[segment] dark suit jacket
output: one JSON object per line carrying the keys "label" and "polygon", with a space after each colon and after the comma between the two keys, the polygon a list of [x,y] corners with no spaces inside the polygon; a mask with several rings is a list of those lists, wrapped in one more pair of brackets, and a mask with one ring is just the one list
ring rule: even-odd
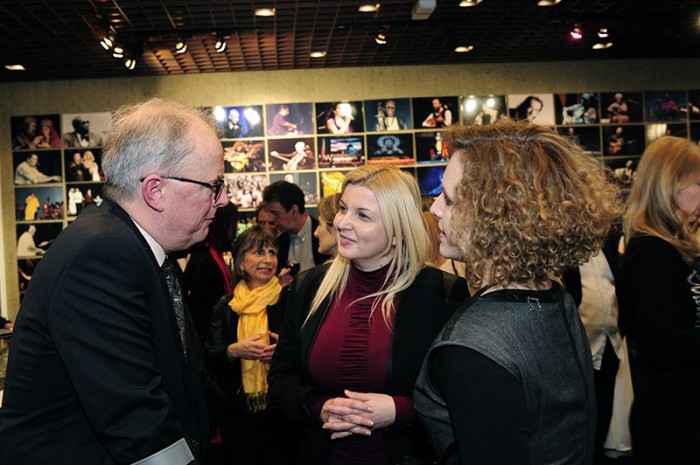
{"label": "dark suit jacket", "polygon": [[[290,233],[284,232],[278,238],[279,245],[278,254],[279,259],[278,262],[278,271],[286,265],[289,252],[290,242]],[[312,233],[312,249],[314,262],[317,266],[322,264],[326,261],[331,258],[330,256],[321,254],[318,252],[319,240],[313,233],[315,231],[319,224],[317,219],[309,215],[312,223],[311,229]]]}
{"label": "dark suit jacket", "polygon": [[[311,416],[305,404],[306,397],[311,393],[323,393],[322,389],[316,386],[309,375],[308,362],[314,341],[329,307],[327,302],[303,325],[311,303],[328,267],[323,265],[304,272],[293,282],[278,344],[274,355],[268,380],[270,399],[289,416],[304,425],[301,464],[324,464],[328,462],[330,435],[328,431],[322,430],[320,420]],[[391,395],[411,396],[424,356],[436,336],[442,328],[455,308],[464,302],[468,294],[466,283],[463,279],[426,266],[410,287],[401,293],[393,327],[384,393]],[[416,420],[406,425],[396,425],[385,429],[385,442],[389,463],[399,463],[405,455],[431,455],[432,451],[420,426]]]}
{"label": "dark suit jacket", "polygon": [[18,315],[12,342],[3,406],[0,410],[0,464],[130,464],[158,452],[185,437],[196,463],[201,463],[209,433],[207,409],[200,379],[203,363],[195,332],[188,321],[187,361],[183,352],[170,295],[152,251],[128,215],[116,204],[106,201],[99,208],[90,206],[60,235],[36,269]]}

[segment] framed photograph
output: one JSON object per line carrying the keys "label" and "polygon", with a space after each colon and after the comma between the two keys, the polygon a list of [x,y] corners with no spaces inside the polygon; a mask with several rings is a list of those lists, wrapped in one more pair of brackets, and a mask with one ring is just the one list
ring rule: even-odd
{"label": "framed photograph", "polygon": [[700,120],[700,89],[693,89],[688,91],[688,111],[690,120]]}
{"label": "framed photograph", "polygon": [[459,123],[460,119],[459,110],[459,97],[428,97],[426,98],[413,98],[412,103],[414,128],[442,128],[451,126]]}
{"label": "framed photograph", "polygon": [[368,164],[379,163],[386,163],[396,165],[409,165],[414,163],[412,140],[411,134],[400,134],[367,135],[368,159]]}
{"label": "framed photograph", "polygon": [[41,259],[35,258],[27,258],[23,259],[18,259],[18,277],[20,296],[20,301],[21,301],[31,280],[33,274],[40,260]]}
{"label": "framed photograph", "polygon": [[16,224],[16,234],[17,240],[16,247],[17,257],[22,258],[42,256],[49,248],[63,228],[62,223],[58,222],[49,222],[45,223]]}
{"label": "framed photograph", "polygon": [[416,161],[418,163],[427,163],[442,162],[446,163],[449,159],[449,153],[447,143],[443,141],[443,133],[439,131],[434,132],[419,132],[415,133]]}
{"label": "framed photograph", "polygon": [[224,170],[226,173],[247,172],[263,172],[266,170],[265,153],[265,141],[261,139],[241,139],[233,141],[226,141],[222,142],[224,150]]}
{"label": "framed photograph", "polygon": [[319,173],[320,183],[320,189],[321,197],[331,196],[342,191],[342,184],[345,176],[350,170],[346,170],[344,171],[322,171]]}
{"label": "framed photograph", "polygon": [[611,125],[602,127],[603,142],[603,154],[606,156],[641,155],[645,147],[645,130],[644,125]]}
{"label": "framed photograph", "polygon": [[228,139],[253,138],[263,136],[263,105],[252,105],[250,106],[231,106],[227,107],[217,106],[212,109],[217,125],[221,132],[221,139]]}
{"label": "framed photograph", "polygon": [[492,95],[490,96],[473,96],[463,97],[461,105],[462,119],[464,124],[471,124],[484,125],[492,123],[502,118],[507,115],[506,98],[502,95]]}
{"label": "framed photograph", "polygon": [[60,148],[62,145],[60,133],[61,129],[59,122],[59,115],[55,114],[51,115],[38,115],[11,117],[10,124],[11,124],[12,150],[28,150],[51,149]]}
{"label": "framed photograph", "polygon": [[364,136],[359,135],[357,136],[325,136],[317,138],[318,152],[318,164],[319,168],[330,168],[355,167],[365,163]]}
{"label": "framed photograph", "polygon": [[94,204],[98,206],[102,203],[103,197],[103,183],[82,183],[78,184],[66,184],[67,196],[67,214],[69,217],[76,216],[82,212],[88,205]]}
{"label": "framed photograph", "polygon": [[646,121],[686,121],[688,118],[688,103],[686,91],[646,91],[645,97]]}
{"label": "framed photograph", "polygon": [[645,127],[645,135],[646,147],[655,140],[663,136],[674,136],[684,138],[688,138],[688,131],[686,123],[657,123],[653,124],[647,124]]}
{"label": "framed photograph", "polygon": [[276,181],[283,180],[295,184],[300,187],[304,194],[305,204],[315,204],[318,202],[317,183],[317,177],[315,172],[294,172],[292,173],[270,173],[270,182],[272,183]]}
{"label": "framed photograph", "polygon": [[637,167],[640,157],[636,156],[637,157],[623,157],[605,158],[605,166],[609,169],[608,173],[612,178],[612,180],[624,188],[630,188],[633,184],[636,174]]}
{"label": "framed photograph", "polygon": [[364,127],[363,106],[361,101],[339,101],[335,102],[316,103],[316,125],[318,134],[327,134],[340,135],[364,132]]}
{"label": "framed photograph", "polygon": [[64,114],[62,117],[63,139],[63,144],[64,148],[75,148],[102,147],[110,122],[110,112],[103,113],[92,113]]}
{"label": "framed photograph", "polygon": [[599,156],[602,154],[601,149],[601,134],[599,126],[568,126],[557,128],[558,133],[569,138],[581,146],[588,155],[595,156]]}
{"label": "framed photograph", "polygon": [[578,93],[556,94],[554,99],[556,119],[557,124],[567,125],[595,124],[599,123],[599,98],[597,93],[591,92],[586,92],[582,93]]}
{"label": "framed photograph", "polygon": [[226,174],[224,178],[230,201],[236,205],[240,209],[245,209],[256,208],[262,201],[262,193],[264,189],[268,184],[266,174],[240,174],[230,175]]}
{"label": "framed photograph", "polygon": [[395,98],[393,99],[369,100],[364,101],[364,107],[366,126],[367,131],[384,132],[392,132],[412,129],[411,103],[409,98]]}
{"label": "framed photograph", "polygon": [[316,168],[316,159],[314,145],[314,138],[310,137],[302,137],[300,138],[274,139],[268,140],[268,165],[270,170],[275,171],[291,171],[312,169]]}
{"label": "framed photograph", "polygon": [[29,151],[13,152],[14,182],[15,185],[22,185],[39,184],[59,182],[63,179],[62,174],[62,160],[60,150],[37,150]]}
{"label": "framed photograph", "polygon": [[417,178],[420,190],[422,196],[429,196],[433,197],[438,196],[442,193],[442,179],[444,175],[445,166],[435,165],[437,166],[423,167],[417,167]]}
{"label": "framed photograph", "polygon": [[65,215],[64,208],[64,190],[63,186],[35,186],[31,187],[21,187],[15,188],[15,204],[16,212],[15,216],[17,221],[54,220],[59,219],[63,219]]}
{"label": "framed photograph", "polygon": [[601,104],[601,123],[609,124],[630,123],[643,122],[643,98],[641,92],[627,92],[617,91],[615,92],[605,92],[600,94]]}
{"label": "framed photograph", "polygon": [[278,104],[265,104],[266,124],[266,134],[269,136],[294,136],[314,133],[313,103],[282,103]]}
{"label": "framed photograph", "polygon": [[527,119],[536,124],[543,125],[549,125],[551,126],[555,124],[555,113],[554,98],[553,94],[514,94],[507,97],[510,118],[515,119]]}
{"label": "framed photograph", "polygon": [[100,182],[104,180],[104,175],[101,168],[101,156],[102,150],[98,148],[93,149],[64,149],[64,160],[66,177],[66,181],[71,182],[78,182],[82,181],[95,182]]}

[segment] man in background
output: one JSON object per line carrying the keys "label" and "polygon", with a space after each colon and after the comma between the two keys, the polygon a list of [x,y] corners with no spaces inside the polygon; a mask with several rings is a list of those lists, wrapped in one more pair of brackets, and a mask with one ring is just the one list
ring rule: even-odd
{"label": "man in background", "polygon": [[269,211],[274,215],[279,234],[279,268],[299,262],[300,271],[304,271],[322,263],[331,257],[320,254],[318,250],[319,245],[318,240],[313,234],[318,225],[318,221],[306,213],[304,202],[304,193],[298,185],[285,181],[276,181],[265,188],[263,192],[263,199]]}
{"label": "man in background", "polygon": [[14,183],[19,185],[26,184],[36,184],[61,181],[61,176],[52,175],[52,176],[41,173],[38,168],[39,160],[37,154],[31,153],[27,155],[25,160],[18,165],[15,171],[15,178]]}
{"label": "man in background", "polygon": [[115,111],[102,159],[105,176],[105,199],[99,207],[89,206],[55,241],[33,274],[15,324],[0,419],[0,464],[111,464],[168,465],[203,464],[210,433],[200,346],[182,303],[182,294],[168,255],[204,240],[217,209],[229,203],[223,188],[223,151],[212,123],[203,112],[176,103],[155,99]]}

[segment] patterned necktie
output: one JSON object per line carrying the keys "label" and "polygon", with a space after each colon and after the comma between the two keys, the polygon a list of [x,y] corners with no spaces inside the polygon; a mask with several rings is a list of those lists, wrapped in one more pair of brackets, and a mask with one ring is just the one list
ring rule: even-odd
{"label": "patterned necktie", "polygon": [[166,259],[161,267],[162,272],[166,280],[169,292],[172,299],[183,349],[185,356],[187,347],[186,343],[185,326],[185,318],[184,307],[180,285],[175,272],[172,262],[166,258]]}

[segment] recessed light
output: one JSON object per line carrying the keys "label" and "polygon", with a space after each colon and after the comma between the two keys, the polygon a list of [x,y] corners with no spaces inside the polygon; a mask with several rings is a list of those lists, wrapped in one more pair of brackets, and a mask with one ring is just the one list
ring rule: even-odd
{"label": "recessed light", "polygon": [[610,42],[606,42],[608,43],[597,43],[592,46],[592,49],[597,50],[607,49],[612,47],[614,43]]}
{"label": "recessed light", "polygon": [[478,5],[483,0],[463,0],[459,2],[459,7],[472,7]]}
{"label": "recessed light", "polygon": [[379,3],[372,4],[366,3],[367,4],[362,4],[358,7],[358,11],[367,13],[372,12],[376,12],[378,11],[380,7]]}
{"label": "recessed light", "polygon": [[472,45],[469,45],[465,46],[459,46],[455,47],[454,51],[457,53],[466,53],[471,52],[474,48],[474,46]]}
{"label": "recessed light", "polygon": [[257,16],[268,17],[275,16],[276,10],[275,8],[260,8],[255,11],[255,15]]}
{"label": "recessed light", "polygon": [[314,51],[310,53],[310,57],[313,58],[322,58],[326,56],[327,52],[325,51]]}
{"label": "recessed light", "polygon": [[561,0],[542,0],[538,1],[537,5],[543,7],[553,6],[559,3],[560,3]]}
{"label": "recessed light", "polygon": [[26,71],[26,67],[25,69],[24,66],[20,64],[14,64],[12,65],[5,65],[5,68],[10,71]]}

